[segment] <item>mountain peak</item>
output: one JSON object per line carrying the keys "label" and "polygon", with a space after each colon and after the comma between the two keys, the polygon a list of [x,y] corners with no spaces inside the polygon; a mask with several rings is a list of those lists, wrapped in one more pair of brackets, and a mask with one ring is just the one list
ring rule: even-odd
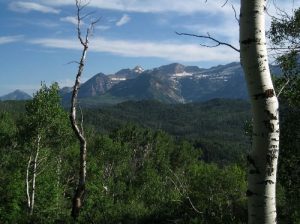
{"label": "mountain peak", "polygon": [[184,72],[185,66],[181,64],[177,63],[173,63],[171,64],[162,66],[158,68],[161,72],[169,74],[173,74],[182,73]]}
{"label": "mountain peak", "polygon": [[140,73],[139,74],[145,71],[144,70],[141,66],[140,66],[139,65],[135,66],[132,70],[136,73]]}
{"label": "mountain peak", "polygon": [[14,91],[1,97],[0,96],[0,100],[4,101],[5,100],[28,100],[33,98],[28,94],[18,89]]}

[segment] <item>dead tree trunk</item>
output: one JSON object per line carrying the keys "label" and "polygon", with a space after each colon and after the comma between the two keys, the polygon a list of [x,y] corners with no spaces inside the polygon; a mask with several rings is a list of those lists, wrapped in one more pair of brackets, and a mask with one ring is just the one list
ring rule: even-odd
{"label": "dead tree trunk", "polygon": [[73,130],[80,144],[80,159],[79,174],[79,178],[76,190],[73,198],[72,205],[72,211],[71,216],[75,219],[79,216],[80,210],[83,205],[84,196],[85,192],[86,178],[86,168],[87,146],[87,142],[84,134],[82,121],[80,127],[76,118],[77,112],[77,99],[80,86],[80,79],[82,75],[85,64],[86,56],[89,44],[89,36],[91,35],[94,26],[97,21],[91,23],[87,29],[86,33],[83,38],[81,32],[81,27],[82,19],[87,16],[81,16],[81,12],[86,5],[82,5],[80,0],[76,0],[77,14],[77,36],[83,48],[80,60],[78,63],[79,65],[72,94],[71,101],[70,119]]}
{"label": "dead tree trunk", "polygon": [[79,179],[77,187],[73,198],[72,211],[72,216],[73,218],[77,218],[79,214],[80,210],[82,206],[84,193],[85,193],[86,171],[86,163],[87,147],[87,143],[84,134],[83,129],[80,128],[76,119],[76,114],[77,97],[79,89],[80,83],[80,77],[81,77],[84,66],[84,64],[88,47],[88,43],[81,42],[83,43],[83,50],[75,83],[73,90],[71,103],[71,107],[70,118],[72,127],[80,143],[80,160],[79,175]]}

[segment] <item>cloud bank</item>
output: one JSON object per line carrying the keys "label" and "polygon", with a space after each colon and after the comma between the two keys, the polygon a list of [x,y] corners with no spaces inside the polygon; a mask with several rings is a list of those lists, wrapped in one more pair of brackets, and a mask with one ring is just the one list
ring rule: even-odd
{"label": "cloud bank", "polygon": [[[218,13],[219,11],[232,13],[231,4],[227,7],[220,7],[224,4],[225,0],[213,0],[209,1],[201,0],[186,0],[182,1],[168,0],[94,0],[90,2],[90,6],[93,7],[104,9],[132,12],[151,13],[155,13],[170,12],[170,11],[182,13],[192,13],[201,12]],[[70,5],[74,5],[74,0],[39,0],[42,2],[49,5],[56,6]]]}
{"label": "cloud bank", "polygon": [[[148,57],[161,58],[169,61],[190,62],[207,62],[205,61],[228,62],[238,60],[239,56],[236,52],[228,50],[228,48],[224,47],[212,48],[208,50],[198,45],[194,44],[170,43],[165,42],[137,41],[115,40],[110,40],[102,38],[95,38],[91,40],[90,51],[97,52],[107,53],[120,56],[129,57]],[[39,45],[43,47],[75,50],[79,50],[82,48],[76,39],[53,39],[45,38],[43,39],[36,39],[29,42],[32,44]]]}

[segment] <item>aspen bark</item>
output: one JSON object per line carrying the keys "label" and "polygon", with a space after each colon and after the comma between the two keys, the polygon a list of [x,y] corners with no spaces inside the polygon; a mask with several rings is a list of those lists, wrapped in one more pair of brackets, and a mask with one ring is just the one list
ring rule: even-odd
{"label": "aspen bark", "polygon": [[60,184],[61,172],[61,168],[62,160],[61,155],[58,155],[57,161],[56,176],[57,174],[56,185],[56,191],[57,189],[56,198],[57,215],[57,219],[58,218],[60,213],[61,213],[60,196],[60,191],[59,191],[61,183]]}
{"label": "aspen bark", "polygon": [[265,33],[265,14],[266,0],[241,0],[240,21],[240,55],[241,63],[245,73],[251,103],[253,120],[253,140],[252,149],[248,157],[248,188],[247,192],[248,202],[248,224],[273,224],[277,222],[276,215],[276,180],[277,164],[279,148],[279,115],[278,110],[279,106],[272,82],[268,61]]}
{"label": "aspen bark", "polygon": [[30,172],[30,168],[32,160],[32,156],[30,156],[27,166],[26,175],[26,190],[27,200],[27,204],[28,210],[30,210],[31,204],[30,188],[30,182],[29,178]]}
{"label": "aspen bark", "polygon": [[[27,205],[29,210],[29,214],[32,215],[34,210],[35,198],[36,185],[37,169],[38,168],[37,165],[39,156],[40,146],[41,137],[38,133],[37,138],[37,143],[36,150],[33,162],[32,160],[32,156],[30,156],[27,167],[26,174],[26,185],[27,201]],[[32,166],[32,179],[31,190],[30,187],[30,182],[29,178],[30,172],[30,167]]]}

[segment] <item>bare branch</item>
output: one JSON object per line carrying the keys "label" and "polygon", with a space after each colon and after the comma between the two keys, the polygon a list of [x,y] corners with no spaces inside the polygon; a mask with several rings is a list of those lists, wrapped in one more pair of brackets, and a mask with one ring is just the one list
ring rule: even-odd
{"label": "bare branch", "polygon": [[240,23],[240,21],[237,15],[236,9],[235,8],[233,4],[231,4],[232,8],[234,12],[235,18],[238,23],[239,25]]}
{"label": "bare branch", "polygon": [[185,198],[189,199],[188,200],[193,209],[196,213],[203,214],[203,212],[199,211],[194,205],[189,196]]}
{"label": "bare branch", "polygon": [[282,92],[289,83],[290,81],[290,79],[288,79],[286,83],[283,85],[279,91],[279,93],[277,95],[278,99],[279,97],[280,96]]}
{"label": "bare branch", "polygon": [[265,11],[268,16],[273,19],[279,19],[269,13],[268,8],[266,8]]}
{"label": "bare branch", "polygon": [[275,1],[273,0],[273,4],[277,12],[277,14],[281,16],[282,17],[290,18],[288,17],[290,17],[287,12],[283,10],[279,7],[277,5]]}
{"label": "bare branch", "polygon": [[[226,0],[221,7],[224,7],[228,2],[228,0]],[[205,0],[205,3],[207,3],[207,0]]]}
{"label": "bare branch", "polygon": [[81,20],[83,20],[88,17],[95,13],[95,11],[91,11],[93,12],[90,12],[80,17]]}
{"label": "bare branch", "polygon": [[[176,179],[177,183],[170,177],[168,177],[174,185],[176,187],[174,188],[178,190],[178,191],[181,196],[185,196],[185,197],[188,201],[194,211],[199,214],[201,214],[204,212],[199,211],[193,203],[191,199],[187,194],[187,190],[183,183],[181,181],[177,174],[170,169],[169,170],[173,175]],[[179,183],[179,187],[178,185]]]}
{"label": "bare branch", "polygon": [[47,157],[44,157],[40,159],[37,163],[37,170],[42,164],[42,162],[43,164],[45,160],[46,162]]}
{"label": "bare branch", "polygon": [[38,176],[46,170],[49,166],[45,165],[47,166],[45,166],[38,172],[36,172],[36,176]]}
{"label": "bare branch", "polygon": [[186,33],[182,33],[174,32],[178,35],[192,36],[195,37],[200,38],[209,39],[215,42],[216,44],[217,45],[209,46],[201,44],[199,45],[212,48],[222,45],[227,46],[238,52],[239,52],[241,51],[232,45],[228,43],[224,42],[222,42],[212,37],[211,37],[209,33],[206,35],[199,35]]}
{"label": "bare branch", "polygon": [[199,45],[205,47],[212,48],[220,46],[220,44],[212,45],[207,45],[200,43],[199,44]]}
{"label": "bare branch", "polygon": [[294,51],[299,53],[300,51],[300,46],[298,47],[293,47],[287,46],[289,47],[269,47],[268,50],[284,50],[289,52],[290,51]]}
{"label": "bare branch", "polygon": [[228,2],[228,0],[224,1],[226,2],[220,7],[224,7]]}
{"label": "bare branch", "polygon": [[80,64],[80,62],[76,61],[71,61],[67,63],[66,64],[66,65],[73,64],[73,63]]}
{"label": "bare branch", "polygon": [[82,0],[76,0],[76,7],[81,11],[90,4],[90,1],[86,1],[86,3],[84,4],[82,4]]}

